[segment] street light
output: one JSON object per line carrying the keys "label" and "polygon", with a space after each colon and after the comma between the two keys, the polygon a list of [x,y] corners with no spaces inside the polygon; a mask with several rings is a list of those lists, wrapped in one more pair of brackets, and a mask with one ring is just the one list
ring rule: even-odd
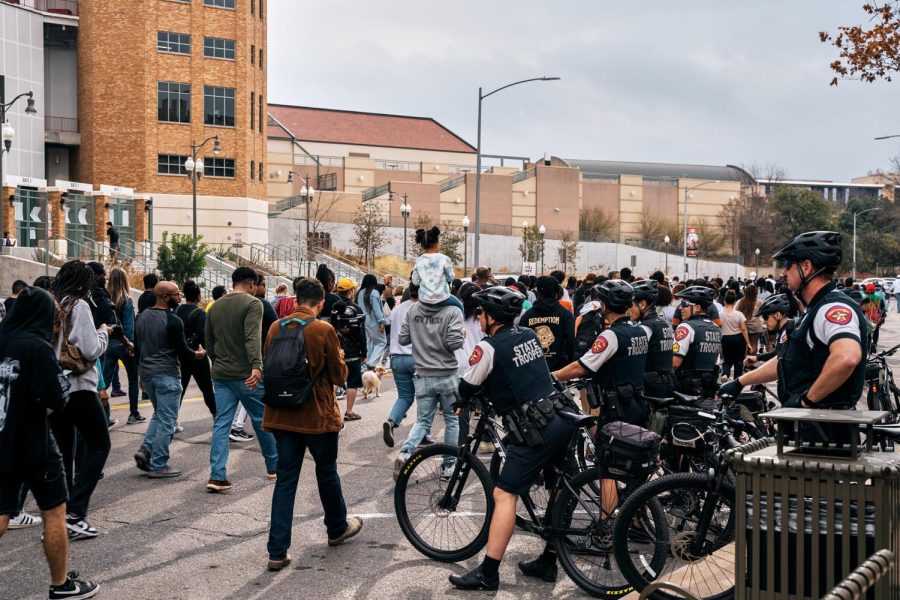
{"label": "street light", "polygon": [[310,204],[314,197],[316,192],[312,185],[309,184],[309,176],[302,175],[293,171],[289,171],[287,183],[292,183],[294,174],[305,182],[298,193],[305,206],[306,235],[305,240],[305,250],[304,254],[306,261],[307,269],[307,276],[309,277],[311,273],[311,260],[310,227]]}
{"label": "street light", "polygon": [[[856,246],[857,236],[856,232],[857,226],[857,220],[858,216],[867,212],[880,210],[880,206],[871,208],[856,212],[853,212],[853,244],[852,267],[852,276],[855,282],[856,276]],[[893,137],[892,135],[887,137]]]}
{"label": "street light", "polygon": [[208,138],[199,144],[191,143],[191,154],[185,161],[184,166],[187,176],[191,179],[192,185],[192,233],[195,241],[198,235],[197,232],[197,183],[203,174],[204,166],[202,159],[198,156],[203,147],[210,141],[214,141],[213,153],[219,155],[222,151],[219,135],[215,135]]}
{"label": "street light", "polygon": [[482,94],[482,87],[478,89],[477,143],[476,150],[476,182],[475,205],[475,225],[474,232],[475,236],[474,249],[474,261],[478,266],[480,257],[479,253],[480,245],[480,190],[481,168],[481,144],[482,104],[483,100],[496,93],[513,86],[535,81],[555,81],[561,79],[558,77],[545,77],[531,78],[511,83],[498,88],[486,94]]}
{"label": "street light", "polygon": [[407,202],[407,195],[403,193],[403,204],[401,204],[400,208],[404,223],[403,244],[403,257],[405,262],[407,259],[407,221],[410,215],[412,208]]}
{"label": "street light", "polygon": [[[686,189],[684,199],[684,221],[683,244],[684,275],[686,280],[689,274],[687,258],[687,242],[688,220],[688,199],[692,191],[704,186],[722,183],[718,180],[706,181]],[[699,251],[698,249],[697,264],[699,268]]]}
{"label": "street light", "polygon": [[665,273],[668,278],[668,258],[669,252],[670,236],[665,235],[664,240],[666,250],[665,251],[666,256],[665,261]]}
{"label": "street light", "polygon": [[756,248],[755,251],[755,258],[756,256],[755,263],[755,268],[757,272],[757,277],[758,275],[758,265],[760,252],[760,248]]}
{"label": "street light", "polygon": [[[2,98],[0,98],[0,139],[2,139],[2,147],[0,147],[0,189],[2,189],[3,175],[3,152],[10,152],[15,135],[15,131],[11,124],[7,122],[6,117],[7,110],[11,108],[20,98],[27,97],[27,103],[24,113],[33,115],[37,114],[32,90],[17,96],[7,103],[3,103]],[[3,228],[2,217],[2,211],[0,211],[0,228]],[[49,210],[47,210],[48,216],[49,218]]]}
{"label": "street light", "polygon": [[463,272],[464,278],[468,275],[467,266],[468,239],[468,230],[470,222],[468,216],[464,215],[462,219],[462,224],[464,231],[464,267]]}
{"label": "street light", "polygon": [[544,268],[544,241],[545,237],[546,229],[545,225],[541,224],[539,228],[539,232],[541,237],[540,254],[540,272],[543,276]]}

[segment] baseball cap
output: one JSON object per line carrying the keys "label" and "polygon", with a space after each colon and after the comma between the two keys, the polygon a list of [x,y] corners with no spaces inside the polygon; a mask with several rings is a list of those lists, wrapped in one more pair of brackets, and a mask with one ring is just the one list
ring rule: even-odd
{"label": "baseball cap", "polygon": [[356,283],[351,279],[346,277],[338,280],[335,290],[339,292],[346,291],[350,290],[356,287]]}
{"label": "baseball cap", "polygon": [[876,292],[876,287],[874,283],[870,283],[866,284],[865,289],[866,293],[872,294]]}

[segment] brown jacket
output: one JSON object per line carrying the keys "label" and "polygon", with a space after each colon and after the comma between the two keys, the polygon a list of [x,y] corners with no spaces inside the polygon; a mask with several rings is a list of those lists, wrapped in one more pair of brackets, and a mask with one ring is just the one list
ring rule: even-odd
{"label": "brown jacket", "polygon": [[[266,406],[264,410],[263,427],[266,431],[281,430],[307,434],[321,434],[341,431],[343,424],[342,416],[335,397],[334,386],[343,386],[347,378],[348,370],[340,355],[340,347],[336,333],[331,324],[315,319],[305,327],[304,333],[311,376],[315,379],[312,397],[301,409],[276,409]],[[316,318],[311,308],[299,306],[290,317],[304,320]],[[278,321],[270,327],[263,351],[264,356],[281,326]],[[287,326],[291,328],[299,326],[295,323]]]}

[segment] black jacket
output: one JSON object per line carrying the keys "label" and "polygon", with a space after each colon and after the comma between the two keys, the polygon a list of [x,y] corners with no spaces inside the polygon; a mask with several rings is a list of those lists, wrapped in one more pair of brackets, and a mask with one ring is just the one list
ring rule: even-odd
{"label": "black jacket", "polygon": [[520,319],[519,326],[534,330],[542,349],[549,368],[551,372],[561,368],[572,362],[574,353],[575,339],[575,319],[572,313],[555,299],[551,300],[542,299],[537,301]]}

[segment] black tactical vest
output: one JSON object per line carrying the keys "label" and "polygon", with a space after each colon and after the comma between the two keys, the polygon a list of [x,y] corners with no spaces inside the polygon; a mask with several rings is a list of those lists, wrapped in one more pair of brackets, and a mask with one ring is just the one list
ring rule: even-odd
{"label": "black tactical vest", "polygon": [[494,352],[492,371],[485,382],[491,403],[498,414],[502,416],[529,400],[534,401],[550,396],[554,391],[549,369],[543,355],[543,351],[533,330],[524,328],[503,327],[493,335],[484,338],[481,343],[492,345]]}
{"label": "black tactical vest", "polygon": [[609,329],[617,336],[618,348],[614,356],[602,365],[599,371],[593,377],[603,391],[615,391],[619,387],[630,385],[636,390],[642,390],[647,357],[649,346],[649,340],[643,328],[623,317],[614,323]]}
{"label": "black tactical vest", "polygon": [[[864,385],[867,350],[867,325],[863,314],[859,306],[842,293],[835,290],[835,285],[831,283],[821,290],[812,301],[797,325],[789,335],[778,364],[779,383],[783,382],[783,389],[779,384],[779,400],[783,402],[806,393],[821,373],[829,355],[829,347],[815,336],[813,324],[820,310],[825,304],[838,303],[854,312],[860,325],[861,360],[851,375],[840,387],[818,403],[820,407],[834,407],[853,408],[861,394]],[[812,349],[807,342],[807,338],[812,341]]]}
{"label": "black tactical vest", "polygon": [[674,333],[672,326],[656,314],[651,314],[641,319],[641,324],[651,330],[644,380],[644,392],[648,395],[658,397],[670,397],[674,384],[673,367],[672,363],[673,355]]}
{"label": "black tactical vest", "polygon": [[680,392],[692,395],[701,395],[706,398],[713,398],[718,388],[718,375],[719,371],[717,363],[721,350],[722,330],[705,315],[695,315],[686,322],[694,329],[694,337],[679,369],[675,372],[677,388]]}
{"label": "black tactical vest", "polygon": [[575,338],[575,343],[574,358],[579,358],[590,350],[595,340],[604,329],[604,318],[600,309],[595,309],[584,314],[578,328]]}

